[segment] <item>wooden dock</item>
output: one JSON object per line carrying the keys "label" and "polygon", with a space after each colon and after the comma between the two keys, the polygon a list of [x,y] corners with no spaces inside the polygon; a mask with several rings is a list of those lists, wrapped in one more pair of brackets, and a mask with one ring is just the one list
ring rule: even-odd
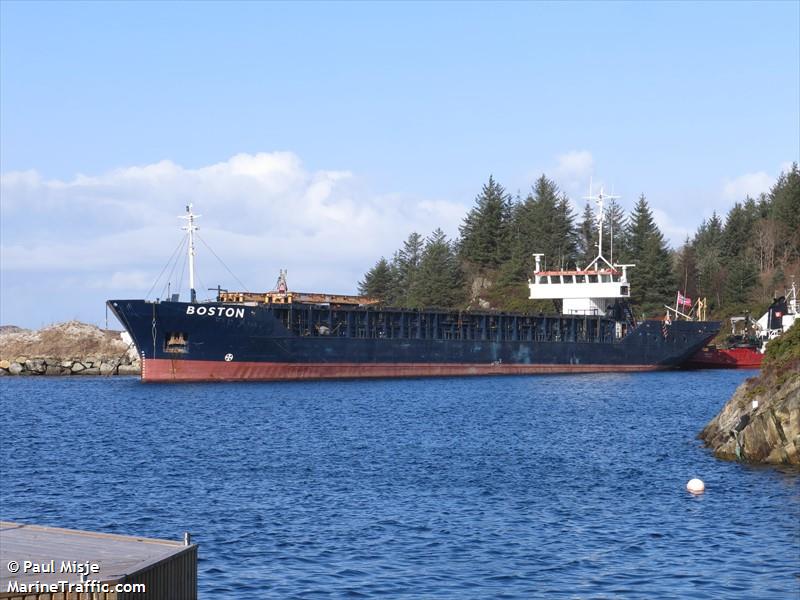
{"label": "wooden dock", "polygon": [[183,542],[47,527],[0,521],[0,599],[21,600],[197,600],[197,545],[191,544],[187,536]]}

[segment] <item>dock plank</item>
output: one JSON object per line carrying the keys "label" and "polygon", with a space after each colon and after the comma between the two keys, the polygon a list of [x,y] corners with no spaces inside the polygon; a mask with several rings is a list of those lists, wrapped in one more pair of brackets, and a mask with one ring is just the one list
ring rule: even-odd
{"label": "dock plank", "polygon": [[[80,573],[62,571],[62,562],[71,562],[97,564],[100,572],[90,574],[85,578],[106,583],[118,583],[149,580],[157,582],[157,586],[143,594],[132,596],[139,599],[179,597],[188,599],[196,598],[197,545],[185,546],[183,542],[67,529],[0,521],[0,598],[15,598],[19,595],[8,591],[10,582],[28,585],[38,582],[45,584],[67,581],[77,583],[81,581]],[[25,561],[38,565],[49,571],[54,567],[55,572],[36,572],[24,569]],[[70,594],[36,594],[33,598],[67,598]],[[19,571],[15,573],[8,571],[11,560],[19,564]],[[193,589],[186,589],[185,580],[194,580]],[[126,596],[114,594],[106,597],[122,598]]]}

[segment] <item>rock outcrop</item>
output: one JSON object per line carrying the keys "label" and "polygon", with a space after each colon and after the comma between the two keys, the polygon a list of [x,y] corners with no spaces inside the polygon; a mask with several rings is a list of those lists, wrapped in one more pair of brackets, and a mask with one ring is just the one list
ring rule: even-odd
{"label": "rock outcrop", "polygon": [[140,373],[140,360],[135,347],[130,342],[130,337],[124,332],[103,330],[95,326],[75,321],[71,321],[33,331],[11,326],[0,327],[0,375],[134,375]]}
{"label": "rock outcrop", "polygon": [[705,427],[700,436],[719,458],[757,463],[800,465],[800,326],[795,325],[780,338],[769,343],[760,375],[743,383],[717,416]]}

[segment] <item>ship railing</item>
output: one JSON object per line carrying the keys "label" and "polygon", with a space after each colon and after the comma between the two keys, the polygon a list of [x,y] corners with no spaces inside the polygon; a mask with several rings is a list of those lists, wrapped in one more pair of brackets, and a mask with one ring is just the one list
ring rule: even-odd
{"label": "ship railing", "polygon": [[571,316],[513,315],[482,313],[430,312],[409,310],[375,309],[295,304],[272,307],[273,314],[287,330],[298,336],[330,336],[366,339],[423,339],[504,342],[550,342],[579,341],[585,343],[610,343],[614,341],[614,321],[598,315]]}

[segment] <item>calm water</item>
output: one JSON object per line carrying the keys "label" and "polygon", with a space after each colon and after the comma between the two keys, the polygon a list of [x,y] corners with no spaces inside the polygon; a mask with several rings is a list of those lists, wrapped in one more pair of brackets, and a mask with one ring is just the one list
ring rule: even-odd
{"label": "calm water", "polygon": [[[749,372],[703,372],[620,375],[165,386],[140,384],[136,379],[10,378],[1,379],[0,518],[42,524],[177,539],[188,529],[200,546],[199,582],[202,597],[248,598],[259,597],[484,597],[800,598],[800,474],[717,461],[694,438]],[[683,488],[693,475],[706,480],[706,495],[693,498]]]}

